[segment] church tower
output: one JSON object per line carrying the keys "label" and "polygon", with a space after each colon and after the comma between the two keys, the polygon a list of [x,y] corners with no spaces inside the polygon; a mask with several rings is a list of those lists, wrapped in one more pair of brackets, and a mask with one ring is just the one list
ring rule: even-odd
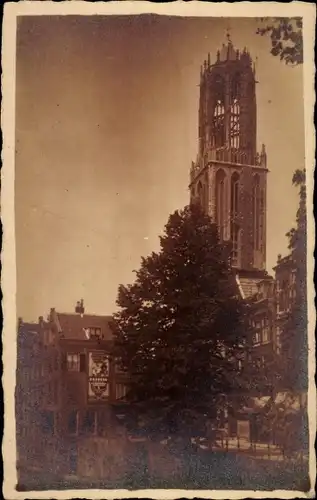
{"label": "church tower", "polygon": [[267,160],[264,144],[261,153],[257,153],[256,138],[256,88],[255,69],[251,58],[246,48],[241,52],[235,49],[228,35],[228,41],[217,54],[216,61],[211,65],[210,53],[201,68],[200,81],[199,122],[199,139],[197,160],[192,163],[190,174],[190,188],[191,200],[199,200],[206,212],[218,224],[220,239],[232,243],[232,262],[239,275],[265,275],[266,259],[266,212]]}

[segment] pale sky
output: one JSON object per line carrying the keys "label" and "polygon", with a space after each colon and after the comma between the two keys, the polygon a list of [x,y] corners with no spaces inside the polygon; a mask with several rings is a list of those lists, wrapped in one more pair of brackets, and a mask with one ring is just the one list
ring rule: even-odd
{"label": "pale sky", "polygon": [[302,67],[289,67],[270,54],[270,39],[256,35],[257,21],[253,19],[192,18],[103,16],[38,16],[20,18],[17,43],[16,163],[17,313],[25,320],[36,320],[53,306],[62,312],[73,312],[76,301],[83,297],[87,313],[110,314],[115,311],[118,286],[134,280],[133,270],[140,266],[140,258],[159,248],[158,235],[162,233],[169,214],[188,203],[189,168],[197,153],[199,78],[200,67],[209,50],[212,63],[217,51],[226,40],[226,28],[230,27],[232,40],[236,48],[247,47],[257,63],[257,115],[258,145],[266,144],[268,159],[267,269],[270,273],[278,255],[287,253],[286,233],[294,223],[298,200],[297,190],[290,185],[293,171],[304,166],[304,126]]}

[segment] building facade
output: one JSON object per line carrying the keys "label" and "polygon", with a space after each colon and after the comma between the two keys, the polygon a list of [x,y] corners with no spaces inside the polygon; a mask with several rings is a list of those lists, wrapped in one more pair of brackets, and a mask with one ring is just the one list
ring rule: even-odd
{"label": "building facade", "polygon": [[278,354],[281,354],[282,343],[281,340],[281,334],[290,312],[295,303],[296,297],[296,264],[292,254],[290,254],[283,258],[278,256],[277,264],[274,269],[275,273],[276,289],[276,322],[277,348]]}
{"label": "building facade", "polygon": [[[102,478],[110,474],[120,474],[120,468],[117,463],[124,454],[116,455],[116,449],[127,441],[121,438],[125,433],[111,408],[117,403],[121,405],[124,400],[126,389],[126,376],[111,357],[112,337],[110,326],[110,317],[85,314],[83,303],[78,303],[74,314],[59,313],[53,308],[45,321],[41,316],[37,324],[27,324],[20,320],[18,331],[18,342],[16,400],[18,469],[48,470],[55,476],[72,475],[89,476],[92,470],[102,470]],[[96,454],[94,450],[99,446],[102,441],[107,452],[101,455]],[[102,456],[106,463],[107,473],[103,471],[103,465],[95,462],[98,456]],[[111,459],[113,467],[109,466]]]}

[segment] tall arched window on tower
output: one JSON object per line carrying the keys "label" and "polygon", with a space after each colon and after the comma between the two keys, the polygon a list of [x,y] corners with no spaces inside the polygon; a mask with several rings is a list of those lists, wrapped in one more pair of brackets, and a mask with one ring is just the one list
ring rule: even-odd
{"label": "tall arched window on tower", "polygon": [[234,172],[231,178],[231,217],[233,218],[237,216],[239,211],[239,183],[240,177],[238,173]]}
{"label": "tall arched window on tower", "polygon": [[261,200],[260,181],[259,174],[255,174],[253,178],[253,229],[254,249],[259,251],[261,242],[260,240],[261,226],[260,222],[261,216]]}
{"label": "tall arched window on tower", "polygon": [[238,266],[239,261],[240,243],[240,229],[238,225],[234,222],[232,222],[231,227],[231,232],[232,252],[232,257],[231,255],[232,261],[232,265],[234,266]]}
{"label": "tall arched window on tower", "polygon": [[197,197],[201,206],[202,206],[203,202],[203,187],[201,181],[199,181],[197,187]]}
{"label": "tall arched window on tower", "polygon": [[208,192],[209,188],[208,173],[205,174],[204,183],[204,202],[203,200],[204,206],[203,204],[205,212],[207,215],[209,211],[209,196]]}
{"label": "tall arched window on tower", "polygon": [[231,148],[238,149],[240,146],[240,106],[239,102],[240,98],[240,75],[236,74],[233,78],[231,83],[230,104],[230,144]]}
{"label": "tall arched window on tower", "polygon": [[225,196],[225,184],[226,176],[224,171],[221,169],[217,171],[216,178],[216,221],[218,228],[219,233],[221,240],[224,236],[225,216],[225,205],[226,201]]}
{"label": "tall arched window on tower", "polygon": [[225,84],[224,80],[221,76],[217,75],[214,82],[214,86],[215,104],[213,112],[213,120],[212,143],[212,147],[220,147],[224,146],[225,142],[225,119],[224,121],[225,113]]}

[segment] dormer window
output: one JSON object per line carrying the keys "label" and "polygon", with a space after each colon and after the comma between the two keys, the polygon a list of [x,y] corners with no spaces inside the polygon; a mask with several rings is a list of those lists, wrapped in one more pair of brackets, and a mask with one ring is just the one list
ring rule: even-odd
{"label": "dormer window", "polygon": [[87,339],[101,339],[102,337],[102,332],[100,327],[87,327],[89,328],[84,328],[85,336],[86,334]]}

